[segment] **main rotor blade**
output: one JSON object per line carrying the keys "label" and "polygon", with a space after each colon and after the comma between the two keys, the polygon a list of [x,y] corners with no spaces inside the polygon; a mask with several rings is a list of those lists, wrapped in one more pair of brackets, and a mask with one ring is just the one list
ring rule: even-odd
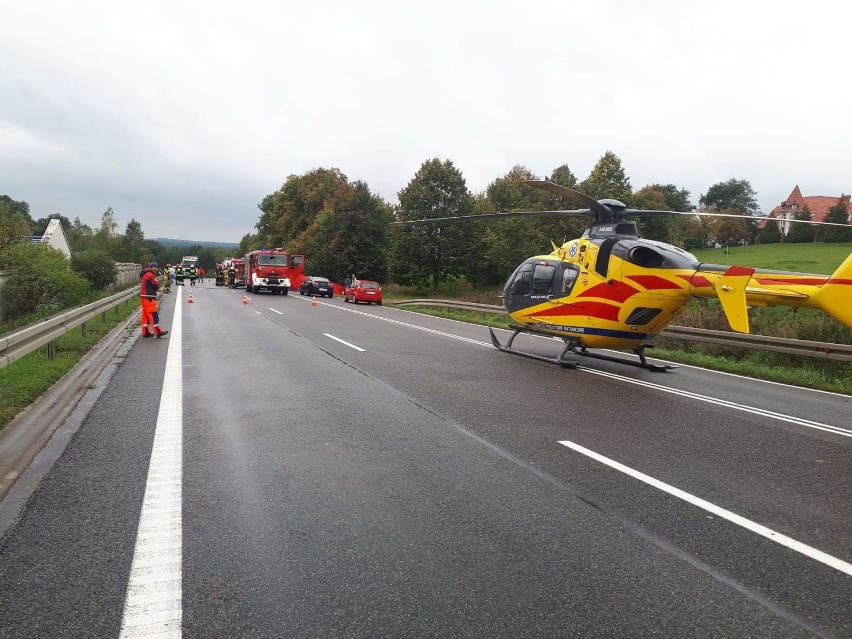
{"label": "main rotor blade", "polygon": [[611,217],[612,211],[589,196],[569,188],[548,181],[540,180],[525,180],[521,183],[545,190],[562,197],[571,202],[579,206],[587,207],[596,213],[606,218]]}
{"label": "main rotor blade", "polygon": [[436,218],[430,218],[406,221],[399,221],[391,223],[392,225],[409,226],[427,225],[439,223],[472,222],[488,220],[530,217],[553,217],[576,216],[590,216],[593,212],[587,208],[583,210],[563,210],[541,211],[507,212],[477,215]]}

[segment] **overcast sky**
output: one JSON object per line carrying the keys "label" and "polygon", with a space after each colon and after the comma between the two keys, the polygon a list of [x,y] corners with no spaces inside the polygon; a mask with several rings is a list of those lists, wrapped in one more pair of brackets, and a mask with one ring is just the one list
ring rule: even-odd
{"label": "overcast sky", "polygon": [[140,221],[146,236],[238,242],[258,221],[257,204],[290,176],[319,167],[336,167],[392,203],[426,159],[451,159],[476,193],[520,163],[542,177],[564,163],[582,180],[607,149],[619,156],[635,190],[655,181],[689,189],[694,205],[712,184],[732,178],[749,180],[765,213],[799,184],[804,195],[838,195],[852,191],[852,109],[850,105],[852,5],[841,2],[640,2],[559,1],[297,2],[255,1],[160,2],[0,0],[0,193],[29,202],[34,219],[58,212],[97,227],[106,207],[113,207],[122,232],[131,217]]}

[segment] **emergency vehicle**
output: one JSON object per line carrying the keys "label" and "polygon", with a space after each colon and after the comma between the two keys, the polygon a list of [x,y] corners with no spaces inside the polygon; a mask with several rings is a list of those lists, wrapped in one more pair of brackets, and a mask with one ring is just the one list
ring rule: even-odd
{"label": "emergency vehicle", "polygon": [[245,267],[245,260],[242,258],[227,258],[223,264],[224,269],[228,271],[228,284],[230,288],[242,288],[246,286]]}
{"label": "emergency vehicle", "polygon": [[247,292],[257,292],[264,289],[276,294],[288,295],[291,286],[298,286],[304,276],[304,255],[289,256],[281,248],[275,249],[263,249],[250,252],[244,256],[245,282]]}

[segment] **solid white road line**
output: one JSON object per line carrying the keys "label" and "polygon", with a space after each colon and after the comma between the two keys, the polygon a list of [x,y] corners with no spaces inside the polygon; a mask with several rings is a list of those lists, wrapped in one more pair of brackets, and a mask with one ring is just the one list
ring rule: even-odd
{"label": "solid white road line", "polygon": [[852,430],[841,427],[805,419],[733,402],[716,397],[707,396],[689,391],[678,389],[620,375],[581,366],[578,370],[583,372],[619,380],[633,384],[721,406],[798,425],[828,432],[852,438]]}
{"label": "solid white road line", "polygon": [[169,328],[167,360],[152,452],[125,602],[120,637],[126,639],[141,637],[181,637],[182,613],[182,339],[182,298],[178,292],[172,324]]}
{"label": "solid white road line", "polygon": [[384,316],[357,310],[354,308],[350,308],[331,303],[317,302],[319,304],[342,311],[361,315],[385,322],[419,330],[425,332],[442,336],[474,344],[494,348],[491,343],[465,337],[442,331],[392,319]]}
{"label": "solid white road line", "polygon": [[[842,427],[788,415],[726,400],[649,382],[582,366],[576,369],[581,372],[602,376],[661,391],[674,394],[709,403],[805,427],[832,433],[843,436],[852,437],[852,429]],[[335,304],[325,304],[329,307],[409,328],[482,346],[493,348],[491,343],[465,337],[389,318],[384,316],[340,306]],[[544,337],[540,339],[551,339],[562,342],[557,337],[549,338]],[[408,312],[402,309],[393,309]]]}
{"label": "solid white road line", "polygon": [[361,348],[343,340],[332,335],[327,333],[322,334],[330,338],[351,348],[360,352],[365,352],[365,349]]}
{"label": "solid white road line", "polygon": [[718,506],[631,468],[575,443],[570,441],[559,441],[559,443],[571,449],[632,477],[738,525],[848,575],[852,576],[852,564],[830,555]]}
{"label": "solid white road line", "polygon": [[268,310],[270,310],[280,315],[284,315],[285,314],[273,308],[269,307]]}

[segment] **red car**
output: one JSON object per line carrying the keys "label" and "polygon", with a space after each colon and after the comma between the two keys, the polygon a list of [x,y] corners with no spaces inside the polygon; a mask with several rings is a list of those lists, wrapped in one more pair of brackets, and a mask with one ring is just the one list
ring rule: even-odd
{"label": "red car", "polygon": [[358,303],[360,302],[375,303],[382,306],[382,290],[378,282],[367,280],[355,280],[351,286],[345,289],[344,296],[344,301]]}

